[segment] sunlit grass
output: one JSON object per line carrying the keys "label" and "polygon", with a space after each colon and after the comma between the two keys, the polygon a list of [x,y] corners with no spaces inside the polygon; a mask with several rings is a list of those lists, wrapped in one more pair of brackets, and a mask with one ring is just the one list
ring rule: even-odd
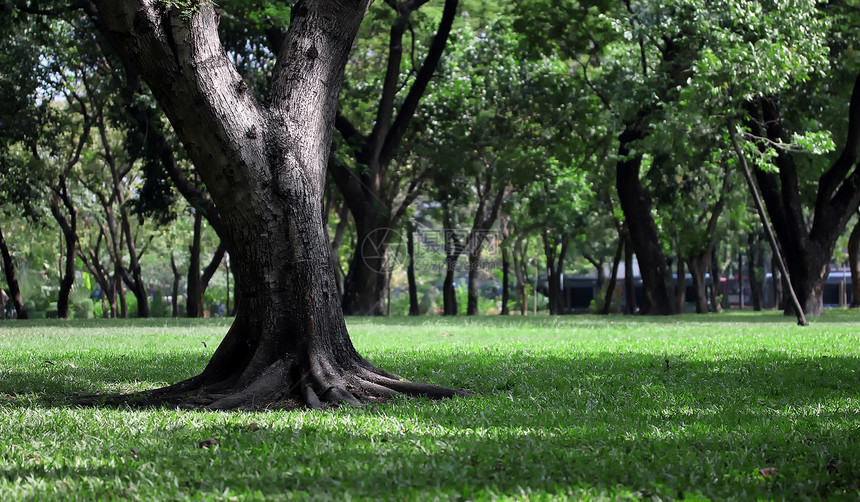
{"label": "sunlit grass", "polygon": [[[783,499],[860,498],[860,312],[833,312],[802,329],[792,319],[773,313],[649,319],[623,317],[431,318],[349,319],[350,330],[357,349],[375,364],[411,379],[469,389],[474,397],[439,401],[397,399],[390,403],[317,412],[214,413],[160,409],[142,410],[73,407],[65,396],[78,393],[128,391],[163,385],[199,373],[226,331],[227,322],[174,320],[0,323],[0,500],[47,499],[297,499],[478,500],[501,499]],[[219,446],[200,449],[199,442],[216,437]]]}

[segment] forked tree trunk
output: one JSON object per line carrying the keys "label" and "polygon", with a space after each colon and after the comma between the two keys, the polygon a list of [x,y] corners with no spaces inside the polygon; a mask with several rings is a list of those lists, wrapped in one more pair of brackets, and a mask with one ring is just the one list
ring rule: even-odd
{"label": "forked tree trunk", "polygon": [[218,40],[217,19],[212,4],[200,3],[192,14],[171,10],[163,2],[97,0],[101,16],[137,65],[189,152],[222,217],[231,244],[230,254],[240,296],[237,317],[202,374],[185,381],[135,397],[144,402],[185,402],[194,394],[194,403],[216,409],[264,406],[293,397],[315,408],[323,402],[359,404],[359,398],[386,398],[399,392],[434,397],[464,395],[455,389],[412,383],[372,366],[356,352],[347,333],[329,253],[329,241],[322,217],[322,196],[331,131],[344,64],[369,1],[342,2],[332,1],[300,2],[292,7],[290,28],[277,55],[268,100],[257,101],[230,62]]}

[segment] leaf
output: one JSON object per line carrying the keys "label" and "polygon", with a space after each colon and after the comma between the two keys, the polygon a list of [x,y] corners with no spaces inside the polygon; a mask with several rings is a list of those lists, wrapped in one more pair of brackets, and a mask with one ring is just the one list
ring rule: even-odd
{"label": "leaf", "polygon": [[208,448],[212,446],[219,446],[220,444],[218,440],[214,438],[209,438],[199,443],[199,448]]}
{"label": "leaf", "polygon": [[764,478],[767,479],[773,477],[775,477],[779,472],[778,468],[772,467],[767,467],[769,468],[765,468],[759,469],[758,474]]}

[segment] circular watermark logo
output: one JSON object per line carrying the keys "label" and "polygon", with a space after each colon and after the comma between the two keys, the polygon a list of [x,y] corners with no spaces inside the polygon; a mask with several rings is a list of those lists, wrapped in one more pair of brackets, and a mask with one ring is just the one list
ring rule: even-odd
{"label": "circular watermark logo", "polygon": [[361,253],[364,264],[372,271],[378,273],[387,273],[409,260],[405,250],[405,238],[400,231],[390,228],[377,228],[368,233],[362,241],[361,246]]}

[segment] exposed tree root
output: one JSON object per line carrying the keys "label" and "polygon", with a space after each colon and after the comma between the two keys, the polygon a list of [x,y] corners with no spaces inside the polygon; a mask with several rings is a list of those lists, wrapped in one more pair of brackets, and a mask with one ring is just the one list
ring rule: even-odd
{"label": "exposed tree root", "polygon": [[360,407],[363,402],[385,400],[398,394],[435,399],[469,396],[468,392],[446,387],[410,382],[388,372],[380,370],[361,360],[350,368],[333,373],[302,369],[293,361],[283,358],[273,363],[248,385],[240,386],[228,386],[222,381],[214,381],[206,378],[206,373],[166,387],[129,394],[82,396],[75,401],[77,405],[88,406],[102,405],[142,407],[172,405],[192,409],[225,410],[257,410],[274,408],[289,409],[305,406],[315,410],[345,404]]}

